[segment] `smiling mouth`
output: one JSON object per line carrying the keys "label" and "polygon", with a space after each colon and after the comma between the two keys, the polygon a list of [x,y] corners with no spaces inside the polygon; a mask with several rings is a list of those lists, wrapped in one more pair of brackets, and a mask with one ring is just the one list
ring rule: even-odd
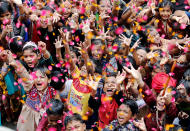
{"label": "smiling mouth", "polygon": [[32,62],[28,62],[28,66],[32,66],[34,64]]}
{"label": "smiling mouth", "polygon": [[113,92],[113,90],[112,89],[108,89],[107,92]]}
{"label": "smiling mouth", "polygon": [[37,86],[42,86],[42,83],[37,83]]}
{"label": "smiling mouth", "polygon": [[123,117],[119,116],[118,119],[119,121],[123,121],[125,119]]}

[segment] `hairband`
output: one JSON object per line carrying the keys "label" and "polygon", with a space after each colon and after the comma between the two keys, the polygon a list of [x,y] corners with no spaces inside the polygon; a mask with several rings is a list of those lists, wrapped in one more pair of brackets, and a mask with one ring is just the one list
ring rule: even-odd
{"label": "hairband", "polygon": [[37,49],[39,48],[37,46],[34,42],[30,41],[26,43],[23,47],[23,49],[27,47],[31,46]]}

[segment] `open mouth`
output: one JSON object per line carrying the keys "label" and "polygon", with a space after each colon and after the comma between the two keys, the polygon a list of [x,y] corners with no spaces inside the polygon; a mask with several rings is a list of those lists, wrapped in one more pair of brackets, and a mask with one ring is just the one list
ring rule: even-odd
{"label": "open mouth", "polygon": [[124,120],[124,117],[118,116],[118,121],[121,122]]}
{"label": "open mouth", "polygon": [[114,92],[114,90],[112,89],[107,89],[107,94],[108,96],[112,96]]}
{"label": "open mouth", "polygon": [[112,89],[108,89],[107,92],[113,92],[113,90]]}
{"label": "open mouth", "polygon": [[29,67],[33,67],[34,66],[32,62],[28,62],[27,64]]}
{"label": "open mouth", "polygon": [[157,106],[158,110],[163,110],[165,106],[165,104],[163,103],[157,103]]}
{"label": "open mouth", "polygon": [[66,13],[62,16],[65,18],[69,17],[70,14],[68,13]]}
{"label": "open mouth", "polygon": [[44,84],[40,83],[35,84],[38,86],[42,86]]}

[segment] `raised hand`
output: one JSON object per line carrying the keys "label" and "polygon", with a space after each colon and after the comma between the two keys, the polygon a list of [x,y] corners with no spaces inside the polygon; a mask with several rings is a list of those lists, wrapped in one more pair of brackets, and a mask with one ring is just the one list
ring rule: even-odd
{"label": "raised hand", "polygon": [[135,70],[132,64],[130,64],[131,70],[129,67],[125,67],[124,65],[124,69],[130,74],[131,74],[134,79],[136,79],[139,85],[144,86],[144,82],[143,82],[141,73],[140,72],[140,68],[137,69],[139,70]]}
{"label": "raised hand", "polygon": [[168,56],[166,56],[162,58],[160,62],[161,67],[162,66],[165,65],[168,61],[169,60]]}
{"label": "raised hand", "polygon": [[58,29],[59,32],[61,36],[63,41],[65,41],[64,45],[65,44],[68,42],[69,42],[69,38],[70,32],[68,30],[65,34],[62,29]]}
{"label": "raised hand", "polygon": [[141,119],[142,120],[134,121],[133,120],[133,124],[142,131],[147,131],[146,127],[143,116]]}
{"label": "raised hand", "polygon": [[59,49],[63,47],[65,45],[62,45],[62,41],[63,39],[59,37],[61,36],[58,36],[54,43],[56,49]]}
{"label": "raised hand", "polygon": [[96,20],[96,16],[94,14],[92,10],[89,18],[90,23],[91,22],[94,22]]}
{"label": "raised hand", "polygon": [[12,3],[14,3],[19,6],[20,5],[22,5],[22,0],[6,0]]}
{"label": "raised hand", "polygon": [[82,30],[85,34],[94,30],[90,29],[90,22],[91,21],[87,20],[84,22],[83,20],[82,24],[83,24]]}
{"label": "raised hand", "polygon": [[8,62],[9,65],[15,66],[16,64],[16,62],[11,51],[9,50],[7,50]]}
{"label": "raised hand", "polygon": [[12,25],[5,25],[7,26],[3,29],[2,34],[2,36],[5,35],[10,32],[13,32],[13,29]]}
{"label": "raised hand", "polygon": [[105,9],[100,15],[101,20],[103,20],[110,17],[110,16],[105,13]]}
{"label": "raised hand", "polygon": [[117,84],[121,84],[124,80],[126,78],[126,74],[127,74],[125,70],[122,70],[122,73],[120,75],[120,70],[118,73],[116,77],[116,82]]}
{"label": "raised hand", "polygon": [[126,46],[130,46],[130,45],[133,35],[130,36],[130,38],[127,38],[125,35],[121,34],[120,36],[119,34],[119,40],[125,44]]}
{"label": "raised hand", "polygon": [[134,49],[140,45],[138,44],[142,43],[140,42],[141,38],[139,39],[138,39],[132,47],[132,49]]}
{"label": "raised hand", "polygon": [[184,48],[185,47],[181,46],[177,40],[177,37],[176,39],[176,43],[175,43],[178,48],[178,49],[183,50]]}
{"label": "raised hand", "polygon": [[52,26],[53,22],[53,18],[49,16],[48,17],[47,19],[46,17],[47,23],[48,26]]}
{"label": "raised hand", "polygon": [[38,42],[38,47],[41,53],[45,53],[46,51],[46,43],[45,43],[41,41]]}
{"label": "raised hand", "polygon": [[39,19],[37,15],[35,14],[31,14],[29,17],[30,20],[33,21],[38,21]]}
{"label": "raised hand", "polygon": [[104,40],[108,38],[109,40],[110,36],[106,35],[109,33],[109,29],[106,33],[104,28],[104,26],[102,30],[103,31],[101,31],[99,36],[96,38],[103,39]]}
{"label": "raised hand", "polygon": [[4,50],[0,52],[0,59],[4,62],[8,62],[8,57],[7,50]]}
{"label": "raised hand", "polygon": [[53,23],[57,23],[60,19],[61,16],[58,12],[54,12],[53,17],[52,15]]}
{"label": "raised hand", "polygon": [[179,84],[181,85],[177,86],[177,90],[179,91],[182,96],[187,96],[188,95],[186,89],[183,84]]}
{"label": "raised hand", "polygon": [[189,45],[190,43],[190,36],[189,38],[187,34],[183,39],[184,42],[182,43],[186,43],[184,44]]}
{"label": "raised hand", "polygon": [[87,81],[88,86],[90,86],[95,92],[97,90],[98,84],[100,82],[96,81],[93,80],[91,75],[89,75],[89,79]]}

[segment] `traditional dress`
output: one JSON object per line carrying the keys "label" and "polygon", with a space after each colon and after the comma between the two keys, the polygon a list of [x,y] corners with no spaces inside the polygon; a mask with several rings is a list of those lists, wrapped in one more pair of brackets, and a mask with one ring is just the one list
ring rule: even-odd
{"label": "traditional dress", "polygon": [[46,103],[55,96],[56,92],[55,92],[54,88],[50,87],[47,87],[44,92],[44,94],[40,94],[36,87],[32,87],[32,88],[29,92],[27,97],[26,102],[23,106],[18,122],[17,126],[17,130],[20,131],[35,131],[37,127],[41,117],[46,110]]}

